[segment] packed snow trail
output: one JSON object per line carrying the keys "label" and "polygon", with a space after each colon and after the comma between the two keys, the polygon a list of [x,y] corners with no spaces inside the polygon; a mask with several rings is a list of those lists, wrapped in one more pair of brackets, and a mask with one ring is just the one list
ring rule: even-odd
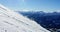
{"label": "packed snow trail", "polygon": [[9,9],[0,4],[0,32],[51,32],[47,30],[42,27],[34,21],[29,19],[28,18],[23,16],[23,15],[17,13],[12,10]]}

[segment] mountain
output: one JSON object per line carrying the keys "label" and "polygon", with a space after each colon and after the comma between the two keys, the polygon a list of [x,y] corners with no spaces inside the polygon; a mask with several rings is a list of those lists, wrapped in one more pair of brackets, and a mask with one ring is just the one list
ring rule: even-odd
{"label": "mountain", "polygon": [[52,29],[60,29],[60,13],[59,12],[47,13],[42,11],[39,11],[35,12],[18,12],[29,18],[34,20],[35,21],[43,27],[49,30]]}
{"label": "mountain", "polygon": [[7,8],[0,4],[0,32],[51,32],[47,30],[38,24],[34,21],[29,19],[30,18],[25,17],[21,14],[14,12],[14,11]]}

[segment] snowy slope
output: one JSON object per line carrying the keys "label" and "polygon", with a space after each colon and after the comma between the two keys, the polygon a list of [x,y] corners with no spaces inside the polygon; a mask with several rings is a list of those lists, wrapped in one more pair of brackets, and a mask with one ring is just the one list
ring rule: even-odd
{"label": "snowy slope", "polygon": [[23,16],[22,15],[15,12],[14,11],[7,8],[0,4],[0,32],[51,32],[47,30],[42,27],[34,21],[27,18]]}

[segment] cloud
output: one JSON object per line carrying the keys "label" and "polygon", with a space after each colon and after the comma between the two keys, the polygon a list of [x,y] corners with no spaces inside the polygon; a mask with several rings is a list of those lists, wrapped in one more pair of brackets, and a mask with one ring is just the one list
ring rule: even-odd
{"label": "cloud", "polygon": [[56,12],[60,12],[60,10],[56,10]]}

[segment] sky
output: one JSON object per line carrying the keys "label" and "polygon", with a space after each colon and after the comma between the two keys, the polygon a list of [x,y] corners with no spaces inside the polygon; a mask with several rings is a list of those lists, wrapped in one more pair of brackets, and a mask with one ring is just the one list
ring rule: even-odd
{"label": "sky", "polygon": [[2,4],[7,7],[15,11],[43,11],[47,12],[58,11],[59,13],[60,9],[60,0],[0,0],[0,4]]}

